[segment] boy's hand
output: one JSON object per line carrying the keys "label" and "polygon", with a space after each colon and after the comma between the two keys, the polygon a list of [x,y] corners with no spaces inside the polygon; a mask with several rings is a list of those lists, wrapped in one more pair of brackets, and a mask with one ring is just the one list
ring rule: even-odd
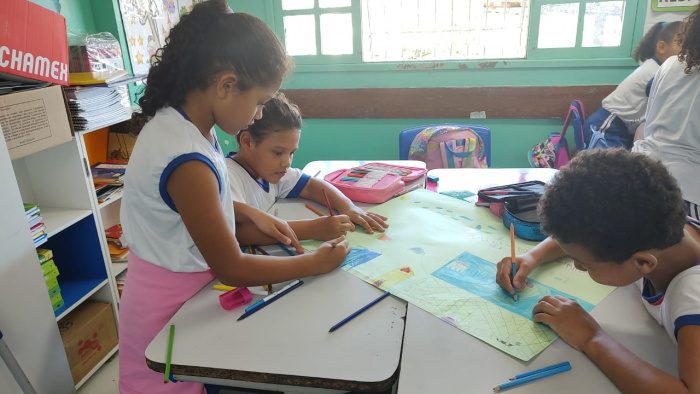
{"label": "boy's hand", "polygon": [[318,273],[326,273],[338,267],[344,260],[349,250],[349,246],[347,241],[344,236],[342,236],[326,242],[325,242],[314,252],[313,256],[315,260]]}
{"label": "boy's hand", "polygon": [[512,295],[516,293],[513,284],[518,291],[521,291],[526,284],[528,275],[539,265],[529,254],[518,256],[516,256],[515,261],[517,268],[516,274],[511,284],[511,278],[512,262],[511,257],[504,257],[497,265],[497,273],[496,282],[505,290]]}
{"label": "boy's hand", "polygon": [[544,296],[535,307],[533,311],[534,317],[534,321],[546,324],[558,334],[564,341],[577,350],[581,351],[595,336],[603,332],[598,323],[576,302],[570,299],[559,296]]}
{"label": "boy's hand", "polygon": [[331,240],[344,235],[349,231],[355,231],[355,226],[347,215],[335,215],[333,216],[326,216],[315,219],[313,224],[314,232],[314,239],[325,241]]}
{"label": "boy's hand", "polygon": [[381,232],[390,225],[385,222],[388,218],[372,212],[368,212],[352,204],[345,212],[341,212],[349,217],[352,222],[362,227],[367,233],[372,234],[375,230]]}

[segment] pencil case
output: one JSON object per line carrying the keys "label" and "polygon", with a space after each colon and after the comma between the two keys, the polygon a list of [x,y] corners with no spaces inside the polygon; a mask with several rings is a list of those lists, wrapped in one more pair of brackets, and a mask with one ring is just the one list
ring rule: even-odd
{"label": "pencil case", "polygon": [[[345,195],[353,201],[376,204],[384,202],[397,195],[408,191],[406,185],[425,176],[427,171],[421,168],[393,165],[383,163],[371,162],[353,168],[337,170],[326,175],[324,179],[336,187]],[[418,181],[417,186],[423,186]]]}
{"label": "pencil case", "polygon": [[479,190],[477,194],[478,198],[477,205],[486,206],[497,216],[502,217],[505,211],[505,204],[509,203],[509,208],[513,213],[524,212],[536,209],[539,199],[544,192],[545,183],[540,181],[530,181],[519,183],[492,187]]}
{"label": "pencil case", "polygon": [[536,208],[524,211],[514,212],[510,210],[511,203],[506,201],[503,216],[503,223],[506,228],[510,228],[510,224],[512,223],[514,227],[514,234],[520,238],[531,241],[543,241],[546,237],[541,231],[540,221]]}

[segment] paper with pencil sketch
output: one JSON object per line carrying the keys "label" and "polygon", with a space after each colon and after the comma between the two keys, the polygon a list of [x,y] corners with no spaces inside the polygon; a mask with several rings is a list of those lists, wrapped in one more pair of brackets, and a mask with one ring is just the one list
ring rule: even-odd
{"label": "paper with pencil sketch", "polygon": [[[521,360],[529,360],[543,350],[556,339],[556,334],[545,326],[531,321],[532,308],[544,295],[560,295],[575,299],[588,311],[612,291],[612,287],[602,286],[592,281],[587,274],[576,270],[571,260],[545,265],[531,276],[529,284],[516,302],[495,283],[496,262],[510,254],[509,233],[500,220],[485,209],[464,201],[423,190],[402,195],[370,210],[389,217],[390,226],[386,232],[370,235],[360,231],[347,234],[352,250],[343,264],[343,268],[362,279],[429,312],[450,324]],[[537,243],[516,239],[516,254],[523,254]]]}

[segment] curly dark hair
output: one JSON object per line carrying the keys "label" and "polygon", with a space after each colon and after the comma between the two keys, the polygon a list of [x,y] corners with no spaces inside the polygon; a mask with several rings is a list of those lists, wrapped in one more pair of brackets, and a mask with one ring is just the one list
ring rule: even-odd
{"label": "curly dark hair", "polygon": [[560,170],[546,190],[538,206],[543,231],[558,241],[577,244],[587,249],[600,261],[623,262],[640,250],[663,249],[678,243],[682,239],[686,217],[685,204],[676,181],[661,163],[639,153],[631,153],[622,149],[599,149],[579,153],[569,164]]}
{"label": "curly dark hair", "polygon": [[[247,130],[256,143],[260,143],[267,136],[273,132],[292,129],[301,129],[302,123],[302,116],[298,106],[290,102],[282,92],[278,92],[268,101],[265,104],[262,111],[262,118],[250,125]],[[240,141],[240,132],[237,136],[237,140]]]}
{"label": "curly dark hair", "polygon": [[251,15],[243,13],[232,13],[225,0],[208,0],[194,6],[190,13],[182,16],[180,20],[171,30],[163,48],[158,49],[148,75],[144,94],[139,100],[142,118],[151,118],[159,108],[182,105],[188,93],[196,89],[203,90],[209,86],[218,73],[226,71],[236,72],[238,79],[237,88],[244,91],[256,86],[273,86],[281,81],[291,68],[291,61],[282,45],[271,29],[259,19]]}
{"label": "curly dark hair", "polygon": [[686,74],[690,74],[694,68],[700,68],[700,4],[684,21],[679,40],[680,40],[681,49],[678,55],[678,59],[686,64],[685,72]]}
{"label": "curly dark hair", "polygon": [[632,53],[632,58],[638,62],[642,62],[648,59],[653,58],[656,54],[656,45],[658,41],[663,41],[669,44],[673,43],[680,29],[682,24],[679,20],[675,22],[659,22],[653,25],[640,41]]}

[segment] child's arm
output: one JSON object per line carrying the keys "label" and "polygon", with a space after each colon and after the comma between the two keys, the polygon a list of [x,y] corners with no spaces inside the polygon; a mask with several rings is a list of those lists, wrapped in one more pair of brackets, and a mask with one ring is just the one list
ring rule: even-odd
{"label": "child's arm", "polygon": [[289,223],[252,206],[234,200],[234,212],[237,226],[243,226],[248,223],[253,224],[258,231],[248,229],[245,233],[252,236],[244,242],[241,238],[240,234],[237,234],[238,241],[245,245],[251,244],[264,245],[279,242],[292,247],[299,253],[303,253],[304,249],[300,245],[298,237],[296,233]]}
{"label": "child's arm", "polygon": [[166,188],[195,244],[216,277],[225,284],[233,286],[244,286],[261,285],[267,283],[277,283],[306,276],[328,272],[340,265],[347,254],[348,244],[342,237],[324,244],[313,253],[290,257],[284,257],[249,255],[242,253],[233,231],[225,218],[219,197],[219,185],[216,176],[207,165],[199,161],[188,161],[177,167],[169,177]]}
{"label": "child's arm", "polygon": [[323,195],[325,189],[332,208],[343,214],[347,215],[353,223],[357,224],[364,228],[368,233],[372,234],[374,230],[382,232],[389,226],[386,222],[387,218],[381,215],[372,212],[368,212],[358,207],[335,187],[331,184],[323,180],[311,177],[298,196],[303,198],[313,200],[325,206],[325,199]]}
{"label": "child's arm", "polygon": [[678,333],[678,367],[679,377],[673,376],[651,365],[638,357],[605,333],[595,320],[574,301],[563,297],[555,297],[547,296],[542,299],[534,309],[534,320],[546,324],[559,334],[563,340],[576,349],[584,352],[623,393],[700,393],[700,374],[696,373],[700,370],[700,326],[683,326]]}
{"label": "child's arm", "polygon": [[288,222],[299,238],[303,240],[310,239],[321,240],[325,241],[345,235],[347,231],[354,231],[355,227],[347,215],[336,215],[334,216],[325,216],[307,220],[296,220]]}
{"label": "child's arm", "polygon": [[514,293],[513,283],[518,290],[522,290],[526,282],[527,276],[536,268],[543,263],[551,261],[566,255],[557,242],[550,237],[548,237],[526,253],[520,256],[516,256],[515,262],[518,266],[517,271],[512,284],[510,279],[511,271],[511,263],[513,262],[510,257],[503,258],[497,265],[497,276],[496,281],[502,288],[512,294]]}

